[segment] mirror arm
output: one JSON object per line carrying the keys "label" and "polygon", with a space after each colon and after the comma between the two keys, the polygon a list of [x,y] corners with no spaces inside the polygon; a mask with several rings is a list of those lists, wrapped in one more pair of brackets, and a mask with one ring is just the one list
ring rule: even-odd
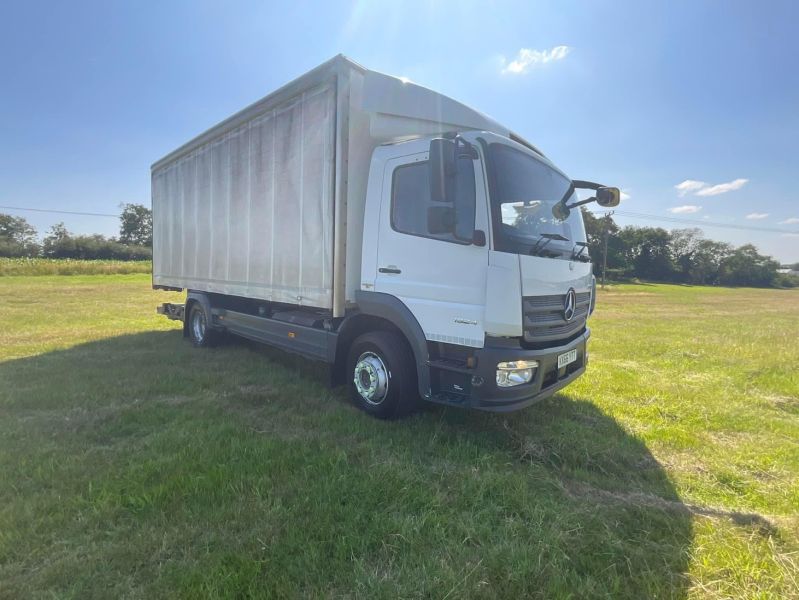
{"label": "mirror arm", "polygon": [[580,180],[573,180],[571,185],[575,188],[580,189],[588,189],[597,190],[604,186],[598,183]]}
{"label": "mirror arm", "polygon": [[591,197],[586,199],[579,201],[566,205],[565,204],[566,208],[571,209],[596,201],[598,199],[595,197]]}
{"label": "mirror arm", "polygon": [[590,198],[579,201],[566,205],[566,199],[572,194],[575,189],[585,189],[598,190],[604,186],[600,184],[593,182],[581,180],[573,180],[567,191],[559,203],[563,204],[566,208],[570,209],[584,205],[598,200],[595,196]]}
{"label": "mirror arm", "polygon": [[[475,160],[479,158],[476,148],[469,142],[458,135],[455,140],[456,146],[456,166],[457,164],[457,158],[462,157],[467,157]],[[462,151],[459,154],[459,146]]]}
{"label": "mirror arm", "polygon": [[[579,180],[572,180],[566,192],[559,202],[552,207],[552,213],[555,218],[559,220],[564,220],[569,217],[571,209],[585,205],[594,202],[605,208],[618,206],[620,199],[621,191],[617,188],[610,188],[597,183]],[[570,204],[566,204],[567,199],[574,193],[575,189],[591,189],[597,191],[596,195],[586,199],[573,202]]]}

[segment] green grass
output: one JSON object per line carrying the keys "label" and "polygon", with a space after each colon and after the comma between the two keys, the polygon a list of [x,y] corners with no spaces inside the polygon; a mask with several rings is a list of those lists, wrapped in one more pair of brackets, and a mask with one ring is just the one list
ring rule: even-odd
{"label": "green grass", "polygon": [[9,276],[75,275],[151,273],[153,264],[150,260],[142,261],[98,260],[60,259],[36,258],[8,258],[0,257],[0,277]]}
{"label": "green grass", "polygon": [[255,596],[398,598],[648,597],[799,597],[799,292],[644,285],[619,285],[600,293],[586,375],[552,399],[511,415],[492,415],[431,406],[408,420],[387,423],[371,419],[349,405],[343,392],[325,388],[325,369],[239,341],[209,351],[190,348],[172,322],[154,314],[155,305],[179,295],[151,291],[147,274],[61,277],[8,277],[0,279],[0,597],[232,597]]}

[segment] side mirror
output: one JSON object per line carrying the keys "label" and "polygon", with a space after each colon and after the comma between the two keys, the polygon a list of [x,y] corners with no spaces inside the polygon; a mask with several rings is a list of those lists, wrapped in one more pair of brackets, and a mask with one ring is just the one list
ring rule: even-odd
{"label": "side mirror", "polygon": [[446,203],[450,206],[431,206],[427,211],[428,231],[432,234],[451,234],[457,241],[474,244],[476,201],[475,177],[473,160],[478,158],[477,151],[467,142],[457,137],[455,139],[439,138],[431,140],[429,150],[429,166],[430,200],[434,203]]}
{"label": "side mirror", "polygon": [[570,215],[571,210],[566,204],[565,202],[561,201],[552,206],[552,213],[554,218],[560,221],[565,221]]}
{"label": "side mirror", "polygon": [[596,201],[600,206],[608,208],[618,206],[620,202],[620,189],[613,187],[601,187],[596,190]]}
{"label": "side mirror", "polygon": [[430,184],[430,199],[435,202],[453,202],[455,198],[455,184],[457,171],[456,160],[456,144],[452,139],[437,138],[430,141],[429,152]]}
{"label": "side mirror", "polygon": [[428,208],[427,213],[427,229],[430,234],[438,235],[443,234],[454,233],[456,226],[456,212],[454,208],[447,206],[433,206]]}
{"label": "side mirror", "polygon": [[[606,187],[599,184],[587,181],[577,180],[573,180],[562,199],[552,207],[552,215],[557,219],[563,221],[569,217],[571,209],[596,201],[601,207],[610,208],[618,206],[620,202],[620,189],[613,187]],[[568,197],[571,196],[575,189],[588,189],[595,190],[596,195],[590,198],[573,202],[569,204],[566,203]]]}

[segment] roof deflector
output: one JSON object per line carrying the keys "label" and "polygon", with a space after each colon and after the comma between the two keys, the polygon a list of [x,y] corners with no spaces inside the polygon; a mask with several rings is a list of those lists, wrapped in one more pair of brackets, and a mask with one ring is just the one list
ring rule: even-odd
{"label": "roof deflector", "polygon": [[535,146],[523,138],[513,132],[509,132],[509,138],[514,141],[528,148],[543,157],[546,158],[543,152]]}

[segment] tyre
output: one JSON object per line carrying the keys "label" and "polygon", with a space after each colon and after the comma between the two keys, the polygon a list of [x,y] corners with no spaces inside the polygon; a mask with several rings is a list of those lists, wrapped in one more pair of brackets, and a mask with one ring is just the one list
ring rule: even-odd
{"label": "tyre", "polygon": [[212,329],[209,322],[210,320],[203,306],[198,302],[194,302],[191,307],[188,319],[188,335],[191,342],[195,347],[208,347],[213,346],[218,336],[216,331]]}
{"label": "tyre", "polygon": [[347,362],[347,374],[352,400],[359,408],[376,417],[385,419],[398,418],[412,413],[419,403],[417,384],[416,369],[412,353],[405,340],[401,335],[390,331],[378,331],[364,334],[358,337],[351,346]]}

